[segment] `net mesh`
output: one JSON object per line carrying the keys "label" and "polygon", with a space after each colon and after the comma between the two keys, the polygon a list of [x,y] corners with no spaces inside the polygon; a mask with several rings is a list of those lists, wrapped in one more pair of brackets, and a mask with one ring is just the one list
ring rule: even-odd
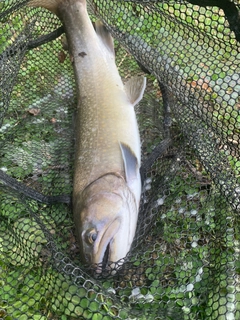
{"label": "net mesh", "polygon": [[81,263],[73,225],[71,200],[74,148],[73,122],[76,99],[74,79],[71,62],[63,43],[63,30],[60,20],[47,10],[27,7],[27,1],[5,0],[0,3],[0,232],[0,319],[158,319],[240,319],[240,255],[239,251],[240,223],[240,167],[239,150],[240,128],[240,52],[239,48],[240,30],[240,4],[238,0],[200,1],[169,0],[157,1],[119,1],[93,0],[88,2],[92,20],[101,18],[115,39],[116,63],[123,80],[135,74],[147,74],[148,84],[143,98],[136,110],[142,142],[142,163],[143,191],[136,235],[131,249],[122,268],[115,275],[103,274],[101,278],[94,278],[90,269]]}

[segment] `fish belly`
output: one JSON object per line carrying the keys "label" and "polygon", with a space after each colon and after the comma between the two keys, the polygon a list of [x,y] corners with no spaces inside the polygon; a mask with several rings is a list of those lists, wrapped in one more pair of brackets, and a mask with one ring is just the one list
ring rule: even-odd
{"label": "fish belly", "polygon": [[76,119],[76,147],[74,183],[74,191],[78,193],[82,191],[87,185],[101,176],[109,172],[118,173],[124,176],[123,160],[120,148],[120,142],[128,145],[136,155],[140,164],[140,142],[136,118],[133,106],[129,102],[122,88],[117,88],[116,82],[109,83],[110,78],[108,72],[107,75],[99,76],[99,80],[94,84],[90,82],[88,84],[91,95],[87,97],[87,101],[81,98]]}
{"label": "fish belly", "polygon": [[140,142],[136,118],[133,106],[130,102],[126,93],[115,63],[114,53],[108,47],[94,29],[88,14],[85,0],[58,0],[59,5],[57,12],[64,25],[68,42],[69,50],[74,69],[78,99],[77,113],[75,119],[75,155],[74,174],[73,199],[80,194],[85,187],[98,178],[103,175],[110,172],[119,174],[124,176],[124,166],[120,146],[120,142],[129,146],[136,156],[140,166]]}

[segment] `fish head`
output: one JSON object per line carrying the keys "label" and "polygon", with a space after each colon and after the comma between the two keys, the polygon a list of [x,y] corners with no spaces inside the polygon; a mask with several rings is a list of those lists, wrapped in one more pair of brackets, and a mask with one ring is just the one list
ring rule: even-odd
{"label": "fish head", "polygon": [[74,211],[75,223],[77,230],[82,258],[88,265],[101,265],[97,270],[104,269],[110,265],[116,269],[115,263],[120,262],[127,254],[130,249],[135,234],[137,219],[137,208],[135,199],[128,187],[123,180],[114,176],[110,176],[97,180],[84,191],[80,200],[81,204]]}

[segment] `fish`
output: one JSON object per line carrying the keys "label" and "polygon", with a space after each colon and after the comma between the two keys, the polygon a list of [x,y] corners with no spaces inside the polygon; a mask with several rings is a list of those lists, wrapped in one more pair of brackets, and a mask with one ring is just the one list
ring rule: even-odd
{"label": "fish", "polygon": [[96,270],[100,273],[108,268],[117,270],[122,264],[131,247],[135,235],[141,195],[141,179],[140,175],[141,155],[141,144],[138,125],[134,107],[142,99],[146,85],[146,78],[142,76],[133,76],[124,84],[121,78],[115,62],[114,42],[110,33],[101,21],[96,21],[95,29],[88,14],[86,0],[32,0],[29,6],[41,6],[55,13],[62,21],[65,31],[70,55],[74,71],[77,94],[77,109],[75,117],[75,152],[72,201],[73,205],[73,217],[80,250],[81,260],[88,265],[97,265]]}

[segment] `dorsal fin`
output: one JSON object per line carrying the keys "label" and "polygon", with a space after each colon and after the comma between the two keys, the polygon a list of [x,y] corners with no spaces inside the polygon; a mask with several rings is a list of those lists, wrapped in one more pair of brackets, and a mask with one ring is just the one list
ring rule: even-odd
{"label": "dorsal fin", "polygon": [[114,46],[113,38],[112,37],[110,33],[104,25],[100,20],[99,20],[95,22],[95,29],[97,34],[102,41],[104,45],[108,48],[113,55],[115,55]]}
{"label": "dorsal fin", "polygon": [[144,91],[146,87],[146,78],[142,76],[136,76],[131,78],[126,82],[125,87],[125,91],[132,105],[134,106],[142,99]]}
{"label": "dorsal fin", "polygon": [[138,160],[136,156],[132,150],[127,144],[121,142],[119,143],[122,155],[124,166],[126,181],[129,187],[131,188],[131,187],[136,179],[137,179],[139,167]]}

